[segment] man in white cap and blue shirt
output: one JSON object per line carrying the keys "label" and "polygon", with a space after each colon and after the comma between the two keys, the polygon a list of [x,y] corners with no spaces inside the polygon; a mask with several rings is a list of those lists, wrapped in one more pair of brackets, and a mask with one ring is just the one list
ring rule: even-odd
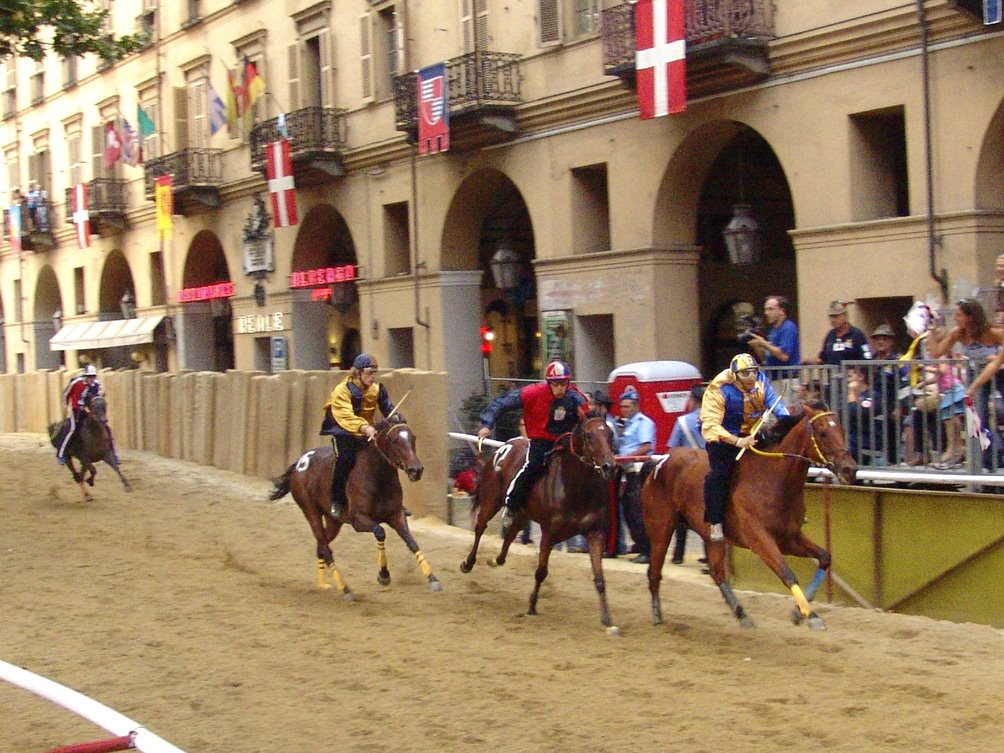
{"label": "man in white cap and blue shirt", "polygon": [[[656,427],[654,421],[639,410],[640,397],[634,387],[630,386],[620,395],[619,402],[620,416],[617,420],[618,429],[617,452],[623,456],[642,456],[651,454],[656,443]],[[619,503],[638,555],[630,561],[640,564],[649,564],[650,545],[643,523],[640,495],[641,487],[640,460],[624,463],[619,496]]]}

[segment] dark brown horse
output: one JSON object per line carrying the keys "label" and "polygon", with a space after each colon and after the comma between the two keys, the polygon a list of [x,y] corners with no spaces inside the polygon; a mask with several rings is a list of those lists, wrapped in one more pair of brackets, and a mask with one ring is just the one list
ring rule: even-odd
{"label": "dark brown horse", "polygon": [[[111,433],[107,420],[107,405],[103,395],[97,395],[88,399],[81,414],[80,421],[74,436],[70,441],[64,454],[67,465],[75,481],[79,486],[85,502],[93,499],[83,483],[93,487],[96,473],[95,462],[104,461],[113,468],[121,480],[126,491],[132,492],[130,484],[121,472],[114,450]],[[68,425],[69,418],[49,425],[48,430],[51,443],[58,449]],[[74,458],[80,463],[80,471],[75,467]]]}
{"label": "dark brown horse", "polygon": [[[606,600],[602,561],[609,512],[608,499],[608,482],[617,466],[612,447],[612,432],[602,417],[589,416],[572,431],[559,439],[545,474],[534,486],[528,498],[527,506],[517,513],[504,538],[501,551],[495,561],[496,565],[504,565],[511,542],[530,518],[541,526],[541,537],[534,589],[530,598],[528,614],[535,615],[540,588],[548,573],[548,562],[553,546],[577,534],[584,534],[587,540],[596,589],[599,595],[602,622],[611,635],[619,632],[612,622]],[[524,463],[529,441],[519,437],[498,448],[482,473],[474,499],[472,513],[477,515],[474,544],[467,558],[461,565],[461,570],[468,574],[475,564],[479,545],[488,523],[503,506],[506,491],[514,475]]]}
{"label": "dark brown horse", "polygon": [[[828,468],[842,481],[852,483],[858,467],[846,448],[844,433],[834,413],[817,401],[803,406],[803,413],[780,419],[759,444],[741,458],[734,472],[724,526],[725,537],[734,545],[751,550],[777,575],[793,595],[797,606],[792,615],[796,624],[806,617],[811,628],[820,629],[826,626],[808,605],[831,563],[830,553],[813,542],[801,530],[805,516],[804,490],[809,464]],[[705,540],[710,573],[731,610],[743,626],[753,626],[725,577],[725,542],[712,543],[709,539],[710,525],[704,522],[704,483],[709,467],[706,451],[675,447],[668,458],[652,466],[641,491],[645,528],[651,542],[651,561],[648,572],[654,623],[662,623],[659,589],[667,549],[678,520],[682,517]],[[783,555],[816,558],[818,570],[804,594]]]}
{"label": "dark brown horse", "polygon": [[318,584],[320,588],[330,588],[325,576],[326,569],[330,571],[332,580],[348,602],[354,598],[335,565],[330,545],[345,522],[357,531],[372,533],[378,542],[378,582],[385,586],[391,581],[385,550],[386,534],[381,524],[389,524],[406,543],[427,579],[431,591],[441,591],[441,585],[411,534],[407,522],[398,470],[403,470],[411,481],[420,480],[424,468],[416,453],[416,438],[409,426],[402,421],[386,420],[378,424],[375,438],[358,451],[356,462],[348,478],[346,488],[348,503],[344,517],[335,518],[331,512],[330,489],[335,457],[333,447],[323,446],[307,451],[279,477],[273,480],[274,487],[268,499],[275,501],[290,492],[307,519],[317,543]]}

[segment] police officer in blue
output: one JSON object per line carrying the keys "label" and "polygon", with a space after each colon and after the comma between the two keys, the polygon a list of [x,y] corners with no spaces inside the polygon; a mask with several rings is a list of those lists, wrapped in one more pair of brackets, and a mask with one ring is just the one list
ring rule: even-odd
{"label": "police officer in blue", "polygon": [[755,437],[751,435],[752,426],[768,411],[781,418],[789,415],[787,408],[777,397],[769,381],[759,368],[755,359],[746,352],[733,357],[729,367],[718,374],[706,389],[700,410],[701,432],[706,442],[710,469],[705,480],[704,496],[705,506],[704,521],[711,525],[709,541],[720,542],[724,540],[723,524],[731,479],[739,450],[755,445]]}

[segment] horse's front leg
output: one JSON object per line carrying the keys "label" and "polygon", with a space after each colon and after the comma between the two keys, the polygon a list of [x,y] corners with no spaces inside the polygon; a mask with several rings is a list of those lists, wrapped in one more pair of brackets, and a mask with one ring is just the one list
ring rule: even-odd
{"label": "horse's front leg", "polygon": [[606,532],[601,529],[595,529],[585,533],[587,542],[595,585],[598,595],[600,604],[601,622],[605,626],[607,634],[614,636],[620,635],[619,628],[612,623],[605,591],[605,580],[602,568],[602,557],[606,542]]}
{"label": "horse's front leg", "polygon": [[759,531],[750,539],[750,549],[755,554],[773,571],[791,592],[800,616],[798,622],[807,618],[810,629],[825,629],[825,623],[812,609],[793,572],[787,564],[775,539],[766,531]]}
{"label": "horse's front leg", "polygon": [[380,524],[372,523],[371,530],[376,539],[377,543],[378,583],[384,586],[389,585],[391,581],[385,547],[386,545],[386,533]]}
{"label": "horse's front leg", "polygon": [[430,592],[442,592],[442,585],[434,574],[430,565],[421,551],[408,526],[406,517],[402,509],[389,523],[402,539],[415,558],[421,570],[428,580]]}
{"label": "horse's front leg", "polygon": [[113,462],[106,458],[105,461],[108,465],[110,465],[117,474],[121,481],[124,487],[127,492],[131,492],[132,488],[130,484],[121,471],[117,462]]}
{"label": "horse's front leg", "polygon": [[[806,588],[804,594],[806,600],[811,602],[830,567],[832,562],[830,553],[807,537],[803,532],[799,531],[796,535],[786,542],[782,550],[783,554],[794,556],[812,558],[817,560],[818,566],[812,580]],[[795,624],[799,624],[803,618],[801,610],[797,607],[793,610],[792,619]],[[821,619],[817,617],[821,623]]]}
{"label": "horse's front leg", "polygon": [[80,489],[84,503],[94,500],[87,490],[84,483],[84,471],[85,467],[82,461],[80,470],[78,471],[75,465],[73,456],[66,455],[67,466]]}

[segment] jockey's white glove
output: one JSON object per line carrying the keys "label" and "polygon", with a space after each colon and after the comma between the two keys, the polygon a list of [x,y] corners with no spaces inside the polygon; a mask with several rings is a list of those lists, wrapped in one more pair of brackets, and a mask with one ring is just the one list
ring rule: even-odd
{"label": "jockey's white glove", "polygon": [[751,436],[745,436],[738,439],[735,445],[736,447],[741,449],[749,447],[755,445],[755,437]]}
{"label": "jockey's white glove", "polygon": [[377,433],[376,428],[372,425],[367,425],[363,427],[363,432],[367,437],[368,439],[372,439]]}

